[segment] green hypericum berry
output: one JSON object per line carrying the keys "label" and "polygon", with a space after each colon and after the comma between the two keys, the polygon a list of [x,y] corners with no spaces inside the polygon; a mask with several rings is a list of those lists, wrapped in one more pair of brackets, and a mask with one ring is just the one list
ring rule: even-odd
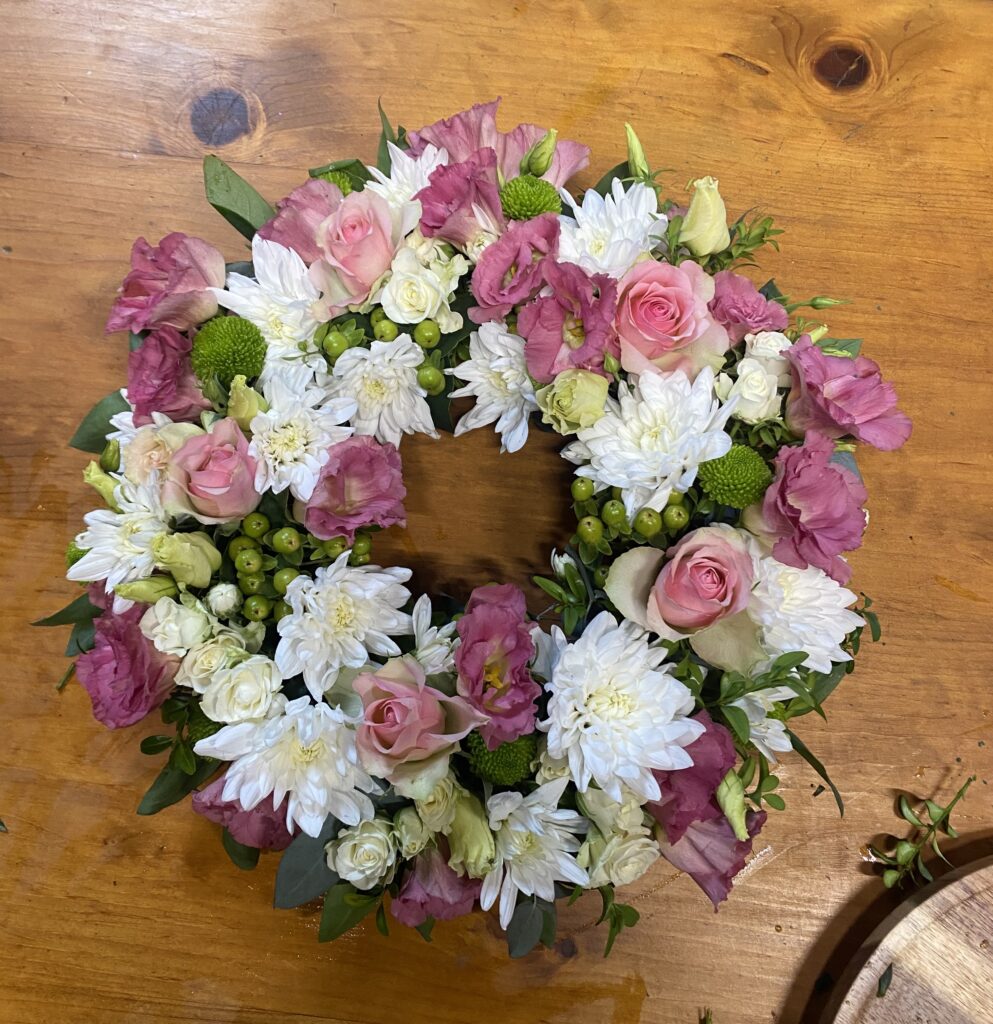
{"label": "green hypericum berry", "polygon": [[444,391],[445,385],[445,378],[441,370],[431,365],[424,365],[419,368],[417,374],[417,383],[431,396],[435,396],[439,395]]}
{"label": "green hypericum berry", "polygon": [[387,342],[391,342],[395,340],[399,333],[398,325],[394,322],[384,317],[374,324],[373,329],[374,337],[378,340]]}
{"label": "green hypericum berry", "polygon": [[233,316],[220,316],[204,324],[194,339],[191,354],[191,365],[195,375],[203,383],[209,382],[216,376],[226,388],[236,375],[243,375],[248,379],[257,377],[262,371],[267,346],[261,331],[252,323],[244,318]]}
{"label": "green hypericum berry", "polygon": [[272,610],[272,602],[262,595],[256,594],[246,598],[242,610],[245,617],[252,621],[262,621],[269,617]]}
{"label": "green hypericum berry", "polygon": [[603,538],[603,524],[601,520],[594,516],[586,516],[579,520],[577,527],[577,534],[580,540],[585,543],[594,546]]}
{"label": "green hypericum berry", "polygon": [[370,553],[358,553],[353,550],[348,560],[350,565],[355,566],[361,566],[369,564],[371,558]]}
{"label": "green hypericum berry", "polygon": [[595,486],[592,480],[584,477],[578,477],[572,482],[571,489],[572,498],[576,501],[585,501],[591,499],[595,491]]}
{"label": "green hypericum berry", "polygon": [[666,506],[679,506],[684,504],[684,494],[673,490],[669,495],[666,502]]}
{"label": "green hypericum berry", "polygon": [[257,539],[262,537],[270,528],[270,521],[265,515],[259,512],[251,512],[242,521],[241,528],[244,534],[251,538]]}
{"label": "green hypericum berry", "polygon": [[615,499],[611,499],[604,504],[601,510],[601,517],[604,523],[613,528],[620,528],[626,521],[626,513],[625,508],[622,502]]}
{"label": "green hypericum berry", "polygon": [[200,740],[212,735],[223,727],[223,723],[213,721],[203,712],[199,704],[191,705],[187,729],[187,738],[191,746]]}
{"label": "green hypericum berry", "polygon": [[434,320],[427,319],[417,324],[413,330],[413,337],[415,342],[423,348],[430,349],[434,347],[439,343],[441,336],[441,332],[439,326]]}
{"label": "green hypericum berry", "polygon": [[634,521],[633,526],[638,533],[647,538],[651,538],[661,531],[663,523],[660,513],[650,508],[644,508],[637,515]]}
{"label": "green hypericum berry", "polygon": [[234,561],[236,570],[240,574],[253,574],[261,571],[263,564],[263,557],[260,550],[252,548],[246,548],[238,552]]}
{"label": "green hypericum berry", "polygon": [[256,549],[260,548],[260,543],[258,539],[245,535],[238,535],[229,542],[227,549],[227,555],[234,562],[240,552],[247,549]]}
{"label": "green hypericum berry", "polygon": [[772,479],[772,472],[757,451],[747,446],[736,444],[722,457],[702,463],[698,470],[698,478],[705,493],[717,503],[735,509],[742,509],[760,500]]}
{"label": "green hypericum berry", "polygon": [[265,586],[266,582],[266,578],[264,574],[259,572],[248,574],[240,574],[237,576],[239,589],[247,596],[257,595]]}
{"label": "green hypericum berry", "polygon": [[608,574],[608,567],[601,565],[594,571],[593,578],[595,586],[602,589],[605,585]]}
{"label": "green hypericum berry", "polygon": [[550,182],[529,174],[524,174],[507,182],[500,191],[500,196],[503,212],[507,219],[521,221],[528,220],[545,213],[561,214],[562,206],[561,199],[556,189]]}
{"label": "green hypericum berry", "polygon": [[301,547],[302,541],[300,533],[292,527],[284,527],[276,532],[273,536],[271,542],[271,546],[276,552],[286,555],[297,551]]}
{"label": "green hypericum berry", "polygon": [[274,574],[273,581],[273,585],[278,594],[283,595],[285,594],[291,582],[300,575],[299,571],[292,567],[286,567],[279,570]]}
{"label": "green hypericum berry", "polygon": [[323,349],[327,358],[333,362],[349,348],[349,341],[346,335],[340,331],[333,330],[328,333],[323,342]]}
{"label": "green hypericum berry", "polygon": [[685,527],[689,521],[689,514],[684,506],[679,505],[677,506],[669,506],[665,508],[662,514],[662,521],[667,530],[672,531],[677,531]]}
{"label": "green hypericum berry", "polygon": [[387,318],[385,310],[381,307],[376,307],[370,312],[369,316],[370,324],[374,327],[379,323]]}
{"label": "green hypericum berry", "polygon": [[353,553],[358,555],[371,553],[372,543],[371,538],[366,534],[357,534],[354,539],[352,546]]}
{"label": "green hypericum berry", "polygon": [[478,732],[472,732],[465,738],[465,749],[471,771],[481,779],[502,786],[512,786],[531,775],[531,765],[536,756],[537,742],[534,734],[519,737],[515,740],[502,744],[492,751],[488,750],[484,740]]}
{"label": "green hypericum berry", "polygon": [[323,550],[326,557],[333,559],[337,559],[348,547],[346,540],[342,537],[335,537],[323,543]]}
{"label": "green hypericum berry", "polygon": [[319,173],[316,177],[336,185],[341,191],[343,196],[349,195],[353,190],[352,182],[348,175],[342,170],[332,170]]}
{"label": "green hypericum berry", "polygon": [[69,542],[65,554],[65,561],[67,569],[72,567],[77,562],[87,553],[88,549],[83,549],[76,544],[75,540]]}
{"label": "green hypericum berry", "polygon": [[277,622],[292,611],[291,607],[285,600],[279,600],[273,605],[272,612],[272,617],[275,622]]}

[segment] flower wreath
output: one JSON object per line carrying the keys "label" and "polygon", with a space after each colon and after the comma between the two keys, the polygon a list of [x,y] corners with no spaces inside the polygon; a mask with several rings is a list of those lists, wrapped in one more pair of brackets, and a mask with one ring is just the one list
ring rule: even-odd
{"label": "flower wreath", "polygon": [[[106,330],[131,332],[127,388],[100,402],[78,429],[73,446],[100,454],[83,474],[104,500],[67,551],[68,575],[88,591],[43,624],[73,624],[68,652],[98,720],[116,729],[158,712],[175,733],[146,736],[141,750],[169,757],[138,809],[151,814],[193,792],[192,809],[223,826],[223,845],[239,867],[253,867],[263,849],[281,851],[275,905],[292,908],[324,895],[320,939],[340,936],[370,913],[386,932],[388,915],[429,937],[434,922],[496,905],[513,956],[555,939],[556,900],[598,888],[611,943],[639,915],[613,898],[662,856],[691,875],[716,905],[726,897],[768,812],[785,808],[772,769],[778,753],[795,750],[835,789],[793,728],[795,718],[816,711],[852,667],[864,626],[879,635],[869,600],[850,591],[844,553],[861,545],[867,496],[852,455],[857,442],[895,450],[911,430],[875,363],[796,310],[836,305],[829,297],[797,301],[734,271],[779,234],[767,216],[730,225],[714,178],[696,179],[688,207],[665,198],[629,125],[626,159],[577,199],[564,186],[588,161],[589,148],[529,124],[499,132],[494,101],[409,133],[384,123],[376,167],[345,159],[321,167],[274,208],[217,157],[204,160],[208,201],[251,241],[251,263],[229,263],[206,241],[174,232],[154,246],[139,237]],[[561,623],[548,628],[528,617],[523,590],[511,583],[478,587],[458,615],[408,591],[409,569],[371,564],[373,533],[405,520],[399,444],[404,434],[450,429],[449,400],[474,398],[454,434],[493,423],[505,452],[521,450],[534,420],[566,437],[576,532],[547,577],[535,577]]]}

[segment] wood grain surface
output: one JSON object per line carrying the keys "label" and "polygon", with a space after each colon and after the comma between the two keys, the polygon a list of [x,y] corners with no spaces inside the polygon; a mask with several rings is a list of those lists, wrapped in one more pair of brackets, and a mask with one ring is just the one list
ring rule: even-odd
{"label": "wood grain surface", "polygon": [[[699,1007],[712,1006],[715,1024],[811,1021],[846,960],[897,900],[861,867],[860,845],[898,824],[891,805],[898,789],[947,799],[971,771],[980,777],[957,814],[964,838],[949,848],[960,862],[993,850],[993,647],[991,643],[992,253],[993,5],[979,0],[764,2],[504,2],[312,0],[0,0],[0,338],[3,376],[0,535],[3,673],[0,698],[0,950],[0,1021],[16,1024],[291,1024],[319,1021],[358,1024],[694,1024]],[[274,200],[304,178],[306,168],[336,157],[375,155],[376,99],[410,128],[501,93],[503,126],[534,119],[593,146],[588,182],[622,155],[624,120],[630,120],[674,187],[713,172],[733,212],[761,205],[786,228],[782,253],[763,267],[792,295],[835,294],[855,300],[832,315],[833,334],[860,337],[894,380],[917,429],[904,452],[863,456],[873,515],[865,549],[855,554],[856,584],[874,597],[886,634],[831,700],[829,723],[804,718],[802,737],[829,767],[848,802],[843,821],[805,764],[789,757],[780,770],[788,809],[767,824],[755,860],[717,916],[690,880],[659,866],[631,892],[643,920],[604,962],[593,896],[564,913],[558,947],[509,963],[496,925],[484,915],[437,928],[433,945],[399,928],[387,941],[370,926],[329,947],[316,944],[316,910],[272,911],[273,857],[245,875],[226,860],[216,830],[182,804],[148,820],[133,811],[157,767],[136,748],[155,725],[110,733],[92,720],[86,695],[76,684],[57,695],[65,635],[25,626],[73,596],[62,576],[62,549],[92,503],[79,478],[84,460],[64,443],[90,404],[124,381],[124,341],[100,333],[133,238],[181,230],[204,236],[238,259],[244,244],[202,200],[200,158],[216,150]],[[495,437],[482,431],[459,441],[403,443],[411,495],[410,527],[393,547],[425,587],[466,588],[495,576],[524,581],[567,531],[566,478],[546,434],[515,456],[498,456]]]}

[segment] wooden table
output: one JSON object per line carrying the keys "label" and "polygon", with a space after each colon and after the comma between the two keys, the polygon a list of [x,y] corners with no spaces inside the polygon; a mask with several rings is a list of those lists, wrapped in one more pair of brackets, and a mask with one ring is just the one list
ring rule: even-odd
{"label": "wooden table", "polygon": [[[895,900],[860,865],[859,845],[898,824],[891,807],[898,789],[947,798],[972,771],[980,778],[961,808],[959,861],[991,851],[993,746],[991,512],[991,196],[993,6],[973,1],[660,3],[261,0],[2,0],[0,21],[0,338],[3,344],[2,679],[0,686],[0,888],[0,1021],[22,1024],[97,1022],[508,1024],[688,1024],[709,1004],[717,1024],[812,1021],[827,982]],[[593,896],[566,912],[558,948],[508,963],[495,923],[483,916],[438,928],[433,945],[405,932],[384,940],[370,926],[330,947],[316,944],[316,912],[270,910],[274,857],[246,876],[229,864],[214,829],[182,804],[148,820],[133,809],[157,768],[136,746],[155,726],[110,733],[94,722],[78,685],[56,694],[64,634],[27,630],[26,622],[63,605],[74,591],[61,577],[63,547],[92,503],[78,476],[84,460],[63,445],[82,413],[124,378],[123,339],[100,334],[133,237],[181,230],[207,237],[237,259],[242,242],[202,201],[200,157],[215,150],[275,199],[328,158],[375,154],[377,96],[394,118],[413,127],[502,92],[504,126],[532,119],[591,143],[598,172],[618,160],[628,119],[673,185],[713,172],[734,212],[761,204],[786,228],[782,254],[765,265],[792,295],[831,293],[855,300],[831,315],[834,334],[867,338],[917,425],[902,453],[862,457],[873,511],[866,549],[855,556],[856,583],[876,599],[886,634],[830,703],[830,725],[806,718],[801,732],[848,798],[843,822],[805,764],[791,758],[781,767],[788,812],[774,817],[758,842],[759,855],[717,917],[690,880],[658,867],[632,894],[644,922],[603,962]],[[524,581],[566,531],[566,477],[545,434],[520,455],[499,457],[493,435],[403,445],[412,490],[410,529],[393,547],[427,586],[467,587],[497,575]]]}

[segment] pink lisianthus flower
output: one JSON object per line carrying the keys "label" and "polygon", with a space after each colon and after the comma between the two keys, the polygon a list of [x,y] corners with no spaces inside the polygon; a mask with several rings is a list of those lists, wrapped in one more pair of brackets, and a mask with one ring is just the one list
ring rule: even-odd
{"label": "pink lisianthus flower", "polygon": [[309,501],[297,503],[297,516],[311,533],[325,541],[341,535],[351,544],[358,528],[374,525],[384,528],[396,524],[405,525],[406,515],[403,502],[407,492],[403,482],[400,456],[395,446],[388,443],[381,444],[369,435],[351,437],[330,447],[328,460],[321,469],[317,483]]}
{"label": "pink lisianthus flower", "polygon": [[893,450],[902,446],[911,435],[911,420],[896,408],[897,397],[892,385],[882,379],[879,367],[873,360],[860,356],[853,358],[828,355],[812,343],[808,335],[803,335],[784,354],[791,364],[792,388],[787,400],[785,418],[789,428],[800,435],[814,429],[832,438],[850,435],[881,450]]}
{"label": "pink lisianthus flower", "polygon": [[489,750],[533,731],[536,714],[536,701],[542,690],[532,677],[528,666],[536,651],[526,619],[526,604],[523,592],[513,584],[477,587],[472,593],[463,616],[458,620],[457,629],[461,642],[455,653],[455,664],[458,675],[457,692],[474,708],[489,719],[479,730]]}
{"label": "pink lisianthus flower", "polygon": [[463,161],[437,167],[430,176],[428,185],[413,197],[421,203],[420,231],[427,237],[435,237],[463,249],[476,249],[502,232],[506,222],[502,211],[496,169],[496,155],[491,148],[479,150]]}
{"label": "pink lisianthus flower", "polygon": [[163,507],[171,514],[187,514],[206,524],[224,523],[242,518],[257,507],[261,497],[255,487],[256,461],[250,454],[248,441],[234,420],[227,418],[214,422],[209,432],[189,438],[172,456],[162,490]]}
{"label": "pink lisianthus flower", "polygon": [[[135,605],[119,615],[107,610],[95,620],[95,642],[93,648],[78,657],[75,668],[76,676],[90,697],[95,718],[111,729],[129,726],[141,720],[162,704],[170,694],[180,662],[178,657],[160,653],[141,631],[139,622],[146,609],[141,605]],[[90,587],[90,601],[103,609],[107,607],[107,596],[99,584]]]}
{"label": "pink lisianthus flower", "polygon": [[224,288],[225,266],[223,256],[212,246],[202,239],[175,232],[164,237],[155,247],[141,237],[134,242],[131,254],[131,270],[124,279],[106,325],[106,331],[130,330],[136,332],[168,325],[180,330],[187,330],[217,314],[218,304],[210,288]]}
{"label": "pink lisianthus flower", "polygon": [[190,364],[191,340],[171,326],[163,326],[147,336],[140,347],[129,353],[127,399],[134,408],[134,425],[141,426],[152,422],[152,413],[163,413],[175,422],[191,422],[199,419],[200,413],[212,407],[211,403],[203,396]]}
{"label": "pink lisianthus flower", "polygon": [[726,329],[715,321],[707,306],[714,293],[714,282],[695,262],[687,261],[675,266],[648,260],[635,265],[620,281],[617,301],[616,328],[620,343],[621,364],[628,373],[683,371],[692,380],[706,365],[718,370],[730,343]]}
{"label": "pink lisianthus flower", "polygon": [[459,696],[449,696],[427,684],[423,667],[411,656],[393,659],[375,673],[362,673],[355,678],[352,687],[363,703],[363,721],[357,732],[356,743],[362,765],[371,775],[388,780],[401,792],[426,796],[447,773],[450,755],[458,749],[459,741],[486,719]]}
{"label": "pink lisianthus flower", "polygon": [[729,271],[720,271],[714,277],[714,296],[708,305],[716,321],[725,327],[732,342],[736,344],[744,339],[746,334],[764,331],[784,331],[790,322],[786,310],[780,303],[765,298],[748,278]]}
{"label": "pink lisianthus flower", "polygon": [[839,463],[832,461],[834,443],[823,435],[811,430],[801,447],[783,447],[775,458],[776,476],[765,494],[761,509],[763,534],[775,538],[772,555],[781,563],[803,569],[810,564],[821,569],[842,585],[851,578],[851,568],[841,555],[860,546],[866,523],[864,505],[868,497],[867,491],[856,475]]}
{"label": "pink lisianthus flower", "polygon": [[279,244],[296,251],[307,264],[313,263],[324,254],[318,242],[318,229],[340,207],[343,197],[337,185],[322,179],[310,179],[276,204],[277,215],[264,224],[257,233],[259,237]]}
{"label": "pink lisianthus flower", "polygon": [[518,319],[518,332],[526,339],[525,356],[530,375],[540,383],[548,383],[565,369],[586,369],[604,375],[604,356],[615,342],[613,323],[617,293],[615,281],[603,274],[590,275],[576,264],[559,264],[547,258],[541,262],[542,278],[551,290],[551,295],[541,295],[521,310]]}
{"label": "pink lisianthus flower", "polygon": [[224,800],[222,794],[226,778],[222,776],[192,795],[192,806],[194,811],[211,821],[224,827],[238,843],[258,849],[284,850],[294,838],[286,825],[288,796],[284,799],[278,808],[274,808],[271,795],[247,812],[237,800]]}
{"label": "pink lisianthus flower", "polygon": [[471,290],[479,305],[469,309],[469,319],[478,324],[505,318],[514,306],[528,300],[541,288],[543,281],[541,269],[544,257],[554,257],[557,253],[560,228],[558,219],[554,214],[546,213],[530,220],[512,223],[502,236],[484,249],[474,269],[471,281]]}
{"label": "pink lisianthus flower", "polygon": [[482,884],[480,880],[460,876],[449,866],[445,857],[437,848],[428,848],[414,859],[413,870],[408,870],[397,896],[392,900],[390,911],[399,922],[409,927],[417,927],[430,918],[438,920],[450,920],[470,913],[477,902]]}
{"label": "pink lisianthus flower", "polygon": [[[494,151],[499,168],[505,180],[515,177],[520,173],[520,161],[531,146],[546,135],[546,130],[534,124],[523,123],[508,133],[499,131],[496,126],[496,115],[500,100],[475,105],[469,109],[408,134],[410,153],[415,156],[419,155],[429,143],[448,151],[450,162],[458,163],[466,160],[483,147]],[[558,140],[550,168],[541,176],[557,187],[564,185],[570,177],[587,166],[590,152],[589,147],[571,140]]]}

